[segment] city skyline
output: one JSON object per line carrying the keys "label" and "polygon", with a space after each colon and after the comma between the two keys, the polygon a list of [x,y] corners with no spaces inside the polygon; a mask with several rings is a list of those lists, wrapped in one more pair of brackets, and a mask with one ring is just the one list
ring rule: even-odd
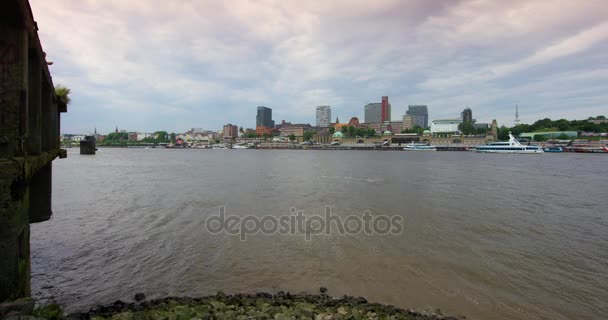
{"label": "city skyline", "polygon": [[39,31],[55,82],[72,88],[72,103],[62,125],[62,132],[83,132],[95,127],[107,133],[117,125],[139,131],[180,130],[190,127],[220,128],[224,123],[236,123],[244,127],[254,127],[252,108],[262,105],[273,108],[276,121],[314,122],[316,105],[331,105],[333,114],[347,119],[354,116],[364,119],[363,106],[383,96],[390,96],[393,121],[400,120],[409,104],[429,105],[429,119],[449,118],[469,105],[480,121],[498,120],[500,124],[512,125],[515,105],[519,105],[521,122],[530,122],[544,117],[573,119],[582,114],[592,116],[604,113],[608,94],[604,84],[608,78],[608,61],[604,53],[608,47],[608,8],[600,2],[564,3],[559,6],[543,1],[481,2],[462,1],[349,3],[349,10],[340,10],[346,3],[254,3],[240,2],[203,4],[198,2],[158,3],[93,2],[32,0],[32,9],[41,27]]}

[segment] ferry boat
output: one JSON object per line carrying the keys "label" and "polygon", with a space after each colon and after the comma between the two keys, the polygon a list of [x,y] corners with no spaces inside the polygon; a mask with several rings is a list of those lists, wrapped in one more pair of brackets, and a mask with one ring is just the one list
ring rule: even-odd
{"label": "ferry boat", "polygon": [[508,153],[527,154],[531,154],[544,153],[544,149],[539,146],[530,146],[521,144],[510,132],[509,135],[509,142],[491,142],[485,145],[479,146],[475,149],[476,152],[489,153]]}
{"label": "ferry boat", "polygon": [[234,149],[249,149],[253,147],[251,144],[236,144],[231,147]]}
{"label": "ferry boat", "polygon": [[407,151],[437,151],[436,147],[425,143],[417,143],[411,142],[410,144],[404,147],[404,150]]}

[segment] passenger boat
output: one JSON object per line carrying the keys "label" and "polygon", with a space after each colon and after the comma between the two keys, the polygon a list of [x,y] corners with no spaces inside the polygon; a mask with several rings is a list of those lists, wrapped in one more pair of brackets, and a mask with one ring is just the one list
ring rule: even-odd
{"label": "passenger boat", "polygon": [[417,143],[411,142],[410,144],[404,147],[404,150],[407,151],[435,151],[437,150],[435,146],[432,146],[426,143]]}
{"label": "passenger boat", "polygon": [[234,149],[248,149],[252,148],[252,145],[250,144],[236,144],[231,147]]}
{"label": "passenger boat", "polygon": [[557,153],[562,152],[564,151],[562,147],[547,147],[543,148],[544,152],[553,153]]}
{"label": "passenger boat", "polygon": [[533,154],[544,153],[544,149],[539,146],[522,145],[511,133],[509,133],[509,142],[491,142],[485,145],[479,146],[475,149],[476,152],[489,153],[505,153],[528,154]]}

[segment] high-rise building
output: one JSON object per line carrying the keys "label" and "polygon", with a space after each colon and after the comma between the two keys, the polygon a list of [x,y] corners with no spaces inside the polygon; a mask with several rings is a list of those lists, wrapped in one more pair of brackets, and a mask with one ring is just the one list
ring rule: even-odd
{"label": "high-rise building", "polygon": [[412,129],[414,125],[413,124],[413,116],[411,115],[404,115],[403,118],[403,130]]}
{"label": "high-rise building", "polygon": [[390,121],[391,121],[391,106],[389,102],[388,101],[388,96],[384,96],[382,97],[381,108],[381,122]]}
{"label": "high-rise building", "polygon": [[461,113],[462,122],[464,123],[467,122],[473,122],[472,110],[471,109],[467,107]]}
{"label": "high-rise building", "polygon": [[382,121],[382,104],[380,103],[369,103],[364,107],[365,113],[365,123],[381,123]]}
{"label": "high-rise building", "polygon": [[226,139],[234,139],[238,137],[238,126],[230,124],[226,124],[223,128],[223,138]]}
{"label": "high-rise building", "polygon": [[262,106],[257,107],[256,126],[257,127],[274,128],[274,122],[272,119],[272,110],[273,109]]}
{"label": "high-rise building", "polygon": [[329,106],[317,106],[316,111],[316,126],[318,127],[325,128],[330,126],[331,112],[331,107]]}
{"label": "high-rise building", "polygon": [[426,105],[410,105],[409,104],[407,112],[406,110],[406,115],[411,115],[412,117],[412,122],[413,126],[418,126],[422,128],[428,128],[428,109]]}

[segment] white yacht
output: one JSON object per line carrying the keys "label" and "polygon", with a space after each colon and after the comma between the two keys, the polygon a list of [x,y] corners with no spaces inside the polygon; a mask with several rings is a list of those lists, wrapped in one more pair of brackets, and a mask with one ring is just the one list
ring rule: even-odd
{"label": "white yacht", "polygon": [[538,146],[524,145],[519,142],[510,132],[509,135],[509,142],[491,142],[485,145],[479,146],[475,149],[476,152],[491,153],[512,153],[531,154],[544,153],[543,147]]}
{"label": "white yacht", "polygon": [[432,146],[426,143],[417,143],[411,142],[410,144],[405,146],[404,149],[404,150],[409,151],[435,151],[437,150],[435,146]]}
{"label": "white yacht", "polygon": [[231,147],[234,149],[249,149],[253,147],[254,146],[248,143],[243,143],[241,144],[235,144]]}

